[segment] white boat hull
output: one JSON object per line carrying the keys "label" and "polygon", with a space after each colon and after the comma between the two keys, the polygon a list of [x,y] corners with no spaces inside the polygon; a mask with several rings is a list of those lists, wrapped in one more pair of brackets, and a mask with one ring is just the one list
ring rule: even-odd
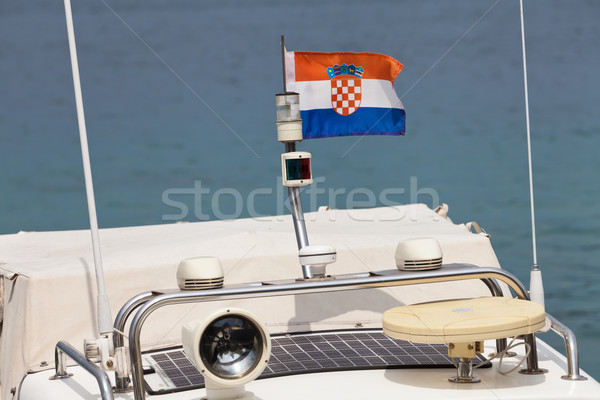
{"label": "white boat hull", "polygon": [[[247,390],[253,392],[258,400],[277,400],[336,399],[351,400],[403,398],[425,400],[453,399],[506,400],[549,400],[553,399],[588,400],[600,398],[600,384],[593,379],[582,381],[571,381],[560,378],[565,375],[566,359],[549,346],[538,340],[539,367],[547,369],[548,373],[537,375],[526,375],[515,372],[505,375],[498,373],[498,360],[493,360],[493,367],[476,369],[474,374],[481,379],[481,383],[467,384],[452,383],[447,380],[457,372],[450,368],[385,369],[302,374],[258,380],[246,385]],[[21,385],[19,400],[38,400],[42,398],[53,398],[65,400],[94,400],[99,398],[98,386],[94,378],[79,367],[70,367],[69,371],[74,376],[60,380],[50,380],[53,369],[28,375]],[[147,395],[146,399],[183,400],[200,399],[206,395],[204,389],[161,395]],[[505,358],[501,368],[506,371],[516,364],[524,355],[520,354],[515,357]],[[133,399],[133,393],[115,393],[115,399]],[[495,351],[495,342],[488,341],[485,348],[487,353]]]}

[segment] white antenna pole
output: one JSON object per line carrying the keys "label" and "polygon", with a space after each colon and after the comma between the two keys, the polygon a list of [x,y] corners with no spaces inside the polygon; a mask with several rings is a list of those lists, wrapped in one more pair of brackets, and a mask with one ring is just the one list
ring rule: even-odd
{"label": "white antenna pole", "polygon": [[529,180],[531,215],[532,237],[533,260],[533,264],[530,275],[530,296],[532,300],[544,306],[544,292],[541,271],[538,264],[537,259],[535,219],[532,162],[530,124],[528,90],[526,53],[525,42],[523,0],[520,0],[520,11],[521,27],[522,49],[523,65],[524,87],[525,101],[528,156]]}
{"label": "white antenna pole", "polygon": [[93,186],[84,113],[76,47],[71,6],[70,0],[64,0],[67,29],[74,86],[78,122],[87,199],[95,268],[96,272],[97,294],[98,327],[100,335],[107,335],[113,331],[112,324],[112,320],[108,298],[105,288],[97,219]]}

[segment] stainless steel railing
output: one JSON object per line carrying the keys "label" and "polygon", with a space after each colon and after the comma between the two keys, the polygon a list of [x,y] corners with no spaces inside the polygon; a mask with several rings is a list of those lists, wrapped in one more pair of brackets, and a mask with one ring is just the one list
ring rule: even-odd
{"label": "stainless steel railing", "polygon": [[579,363],[579,358],[577,340],[574,334],[567,326],[563,324],[551,315],[546,313],[551,322],[551,329],[564,338],[568,362],[567,365],[567,375],[563,375],[561,378],[565,380],[572,380],[576,381],[587,380],[587,378],[580,374]]}
{"label": "stainless steel railing", "polygon": [[[137,295],[132,298],[123,305],[119,311],[115,319],[114,327],[116,331],[113,336],[114,344],[115,349],[123,346],[123,336],[119,333],[124,331],[127,320],[134,310],[151,298],[159,294],[155,292],[147,291],[149,292],[144,292]],[[126,391],[129,387],[129,383],[130,381],[129,376],[121,376],[116,372],[115,381],[115,387],[117,391]]]}
{"label": "stainless steel railing", "polygon": [[[128,318],[132,315],[134,311],[142,305],[148,300],[162,293],[149,291],[136,295],[123,305],[115,319],[114,328],[117,331],[114,336],[114,344],[115,348],[123,346],[123,336],[117,332],[124,332]],[[480,279],[488,288],[493,297],[503,296],[502,289],[495,279],[485,278]],[[116,373],[116,379],[115,387],[117,391],[127,391],[131,389],[129,385],[130,381],[129,376],[121,376]],[[506,349],[507,345],[507,338],[502,339],[497,339],[496,344],[498,353]],[[367,273],[363,273],[364,277],[371,276]],[[261,285],[259,282],[257,285]]]}
{"label": "stainless steel railing", "polygon": [[66,370],[66,359],[65,354],[73,360],[91,374],[92,374],[98,383],[100,390],[102,400],[114,400],[111,384],[107,375],[106,372],[101,369],[93,363],[86,359],[87,358],[66,341],[59,341],[55,347],[55,374],[51,379],[61,379],[70,377]]}
{"label": "stainless steel railing", "polygon": [[[201,291],[171,291],[144,293],[129,301],[119,314],[121,317],[115,323],[115,327],[124,327],[127,317],[139,308],[133,318],[129,331],[129,347],[132,364],[132,381],[135,400],[145,399],[141,358],[140,334],[144,323],[149,315],[158,309],[169,305],[208,301],[215,297],[221,300],[278,296],[287,295],[362,289],[475,279],[490,280],[495,279],[506,283],[520,299],[529,299],[527,290],[519,280],[509,272],[501,269],[460,264],[452,264],[435,271],[411,272],[392,270],[359,275],[349,275],[330,280],[320,281],[273,282],[252,284],[244,286]],[[531,351],[527,361],[526,373],[540,373],[536,351]],[[527,335],[527,341],[535,346],[535,334]]]}
{"label": "stainless steel railing", "polygon": [[[141,361],[140,333],[146,318],[157,309],[169,305],[208,301],[218,298],[219,300],[262,297],[362,289],[475,279],[480,279],[488,288],[493,296],[502,296],[502,291],[497,280],[504,282],[522,299],[529,299],[528,292],[520,281],[506,270],[462,264],[452,264],[435,271],[409,272],[393,270],[338,276],[331,280],[320,281],[272,282],[262,282],[205,291],[182,291],[174,290],[145,292],[137,295],[125,303],[117,315],[114,326],[119,332],[124,332],[128,318],[139,308],[131,323],[129,341],[132,371],[134,398],[138,400],[145,399]],[[114,400],[112,389],[106,373],[66,342],[60,340],[55,347],[55,374],[52,379],[62,379],[71,376],[66,369],[66,357],[68,356],[94,376],[98,383],[102,400]],[[564,338],[566,348],[568,374],[561,379],[579,381],[588,379],[580,374],[577,341],[572,331],[551,315],[547,314],[553,330]],[[531,374],[536,374],[546,372],[538,368],[537,353],[535,349],[535,334],[525,336],[525,341],[533,347],[527,360],[527,368],[520,372]],[[116,392],[129,389],[129,377],[116,375]],[[115,347],[123,346],[123,336],[117,333],[113,336]],[[497,340],[498,351],[506,347],[506,339]]]}

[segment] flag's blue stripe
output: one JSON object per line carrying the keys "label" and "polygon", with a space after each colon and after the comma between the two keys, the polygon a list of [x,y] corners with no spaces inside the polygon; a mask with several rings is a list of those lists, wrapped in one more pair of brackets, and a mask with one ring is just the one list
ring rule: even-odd
{"label": "flag's blue stripe", "polygon": [[403,135],[405,130],[405,113],[404,109],[394,108],[375,108],[361,107],[353,113],[347,116],[340,115],[332,109],[317,109],[301,111],[301,115],[303,126],[303,139],[330,137],[341,136],[364,135]]}

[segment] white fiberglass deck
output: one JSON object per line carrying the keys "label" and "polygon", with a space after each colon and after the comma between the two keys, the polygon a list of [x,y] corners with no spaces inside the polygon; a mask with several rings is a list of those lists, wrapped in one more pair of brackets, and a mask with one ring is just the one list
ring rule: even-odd
{"label": "white fiberglass deck", "polygon": [[[592,379],[585,381],[568,381],[561,379],[565,367],[564,358],[542,342],[538,340],[538,348],[540,367],[548,369],[548,373],[541,375],[525,375],[514,372],[508,375],[498,374],[498,361],[494,359],[492,368],[479,368],[474,373],[483,381],[475,384],[458,384],[449,382],[448,378],[457,372],[451,368],[377,369],[354,371],[324,372],[269,378],[255,381],[245,386],[260,400],[274,400],[339,399],[350,400],[406,398],[423,400],[436,399],[525,400],[560,399],[579,400],[600,398],[600,384]],[[93,378],[79,367],[70,367],[69,372],[75,373],[72,378],[61,380],[48,380],[54,372],[49,370],[29,375],[22,384],[20,400],[29,400],[52,397],[67,400],[99,399],[97,386]],[[183,400],[199,399],[205,395],[204,388],[189,391],[153,396],[147,394],[146,399]],[[510,369],[523,357],[521,345],[516,349],[520,354],[516,357],[503,360],[502,370]],[[133,399],[132,393],[115,393],[115,399]],[[486,354],[495,351],[495,342],[487,341],[485,346]]]}

